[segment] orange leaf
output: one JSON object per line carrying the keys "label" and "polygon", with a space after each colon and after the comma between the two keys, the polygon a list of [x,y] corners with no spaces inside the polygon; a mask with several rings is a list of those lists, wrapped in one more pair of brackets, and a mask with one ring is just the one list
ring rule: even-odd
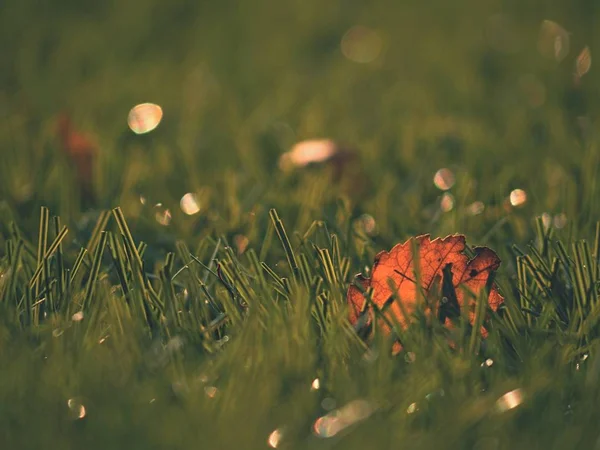
{"label": "orange leaf", "polygon": [[[464,252],[466,244],[464,235],[459,234],[431,240],[429,235],[418,236],[394,247],[389,252],[383,251],[376,256],[370,279],[358,274],[356,281],[365,290],[372,288],[372,302],[380,311],[385,307],[384,315],[388,318],[394,318],[402,327],[406,328],[419,298],[428,299],[437,296],[442,300],[436,312],[442,323],[450,324],[449,318],[460,314],[460,309],[466,299],[473,308],[477,297],[489,287],[488,304],[494,312],[504,300],[494,284],[489,284],[492,275],[500,265],[500,260],[494,251],[486,247],[477,247],[473,249],[475,255],[471,260]],[[351,285],[347,294],[350,322],[355,325],[363,313],[369,314],[367,324],[372,322],[374,315],[371,308],[367,307],[364,295],[358,287]],[[388,334],[391,330],[383,319],[378,325]],[[475,317],[474,308],[470,309],[471,324]],[[394,298],[396,292],[402,304],[402,308]],[[464,288],[476,297],[467,294]],[[417,286],[417,272],[420,287]],[[488,333],[482,329],[484,337]],[[418,266],[413,255],[417,257]],[[389,287],[395,287],[395,292]]]}

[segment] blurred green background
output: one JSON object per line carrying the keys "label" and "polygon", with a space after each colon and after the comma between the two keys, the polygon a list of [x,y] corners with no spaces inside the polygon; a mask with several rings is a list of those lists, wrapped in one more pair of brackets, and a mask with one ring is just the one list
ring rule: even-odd
{"label": "blurred green background", "polygon": [[[350,200],[353,208],[375,215],[384,237],[426,231],[486,231],[503,214],[492,212],[516,187],[529,193],[528,213],[565,213],[578,222],[591,223],[589,181],[595,172],[596,155],[585,142],[597,122],[599,82],[593,69],[574,85],[575,60],[586,45],[593,50],[599,38],[597,6],[590,0],[571,2],[524,1],[384,2],[335,1],[323,2],[258,0],[253,2],[151,1],[7,1],[0,13],[0,34],[3,45],[0,74],[2,172],[0,193],[27,220],[34,217],[41,203],[66,217],[75,218],[81,209],[53,127],[58,113],[68,110],[78,130],[94,139],[100,150],[95,179],[100,207],[122,206],[130,217],[142,214],[139,195],[147,196],[150,204],[161,203],[174,214],[171,229],[180,236],[196,231],[178,210],[178,201],[187,192],[203,192],[202,214],[210,214],[211,224],[222,217],[226,229],[243,222],[241,215],[259,204],[278,205],[300,230],[322,214],[322,204],[339,196],[335,185],[315,186],[315,173],[288,176],[279,172],[276,160],[298,140],[328,136],[358,150],[369,188]],[[449,166],[457,175],[455,212],[433,221],[421,212],[441,194],[431,182],[435,170]],[[161,105],[165,119],[153,133],[137,137],[127,127],[127,112],[142,101]],[[560,62],[540,53],[540,25],[550,19],[568,32]],[[465,223],[464,207],[477,199],[492,207],[473,224]],[[371,33],[349,44],[350,58],[342,52],[342,38],[357,25]],[[315,197],[312,207],[304,200]]]}

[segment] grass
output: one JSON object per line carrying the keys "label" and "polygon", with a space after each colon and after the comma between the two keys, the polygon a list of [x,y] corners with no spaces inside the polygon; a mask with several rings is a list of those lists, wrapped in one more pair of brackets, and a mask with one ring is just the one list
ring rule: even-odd
{"label": "grass", "polygon": [[[0,332],[0,442],[7,448],[266,448],[274,429],[282,434],[278,448],[441,448],[474,449],[531,448],[594,448],[599,445],[598,420],[600,251],[597,114],[600,99],[595,67],[574,84],[575,59],[583,47],[598,48],[598,8],[590,1],[550,5],[545,2],[435,2],[435,8],[412,2],[241,2],[143,1],[70,2],[53,5],[25,0],[0,10],[0,40],[10,43],[0,63]],[[389,343],[380,333],[365,343],[348,323],[345,294],[355,274],[371,266],[376,253],[417,234],[442,235],[464,233],[470,244],[493,247],[503,261],[496,278],[506,301],[481,349],[475,334],[459,334],[456,349],[448,348],[445,329],[428,325],[417,311],[415,324],[403,332],[404,352],[392,358]],[[95,140],[100,150],[94,181],[98,202],[84,208],[68,161],[54,132],[56,114],[69,110],[78,129]],[[355,149],[360,161],[337,181],[326,167],[303,168],[290,173],[279,170],[277,158],[299,140],[328,136]],[[381,54],[371,63],[352,62],[339,51],[341,37],[356,24],[373,28],[381,40]],[[570,30],[570,53],[561,63],[543,58],[537,48],[540,23],[548,18]],[[126,114],[133,105],[148,101],[162,105],[165,115],[157,130],[138,137],[127,128]],[[337,425],[349,416],[366,418],[330,438],[316,437],[313,424],[332,408],[338,412]],[[431,181],[441,167],[455,174],[452,209],[443,212],[444,195]],[[201,210],[189,217],[178,207],[182,195],[194,192]],[[527,202],[516,208],[507,199],[515,188],[526,191]],[[323,433],[332,431],[330,417],[317,422]],[[474,215],[477,200],[486,207]]]}

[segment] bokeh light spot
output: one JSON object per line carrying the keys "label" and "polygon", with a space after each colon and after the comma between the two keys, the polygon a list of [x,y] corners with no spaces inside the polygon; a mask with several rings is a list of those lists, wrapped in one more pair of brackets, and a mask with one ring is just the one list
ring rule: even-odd
{"label": "bokeh light spot", "polygon": [[526,203],[527,199],[527,194],[524,190],[520,189],[514,189],[510,194],[509,198],[510,202],[511,205],[515,207],[521,206]]}
{"label": "bokeh light spot", "polygon": [[444,212],[450,212],[454,207],[454,199],[453,195],[447,192],[443,194],[443,195],[440,202],[440,209]]}
{"label": "bokeh light spot", "polygon": [[366,400],[354,400],[342,407],[327,414],[319,418],[314,422],[313,431],[316,436],[323,438],[333,437],[341,431],[356,423],[367,419],[377,408]]}
{"label": "bokeh light spot", "polygon": [[154,130],[158,126],[161,121],[163,116],[163,112],[161,107],[152,103],[145,103],[137,105],[130,110],[128,117],[128,125],[133,132],[137,134],[144,134]]}
{"label": "bokeh light spot", "polygon": [[328,160],[337,153],[338,149],[334,141],[327,139],[315,139],[302,141],[294,145],[290,151],[285,153],[280,157],[279,164],[280,168],[284,171],[299,167],[303,167],[310,164],[324,162]]}
{"label": "bokeh light spot", "polygon": [[454,174],[450,169],[446,168],[442,168],[437,171],[434,176],[433,181],[435,186],[439,189],[444,191],[452,188],[455,183],[455,178]]}
{"label": "bokeh light spot", "polygon": [[277,448],[281,442],[281,441],[283,437],[283,430],[279,429],[275,429],[269,436],[267,440],[268,445],[272,448]]}
{"label": "bokeh light spot", "polygon": [[496,402],[496,407],[499,412],[505,412],[515,408],[522,404],[524,400],[524,396],[521,389],[515,389],[515,390],[508,392],[499,398]]}
{"label": "bokeh light spot", "polygon": [[188,215],[192,215],[197,214],[200,210],[200,205],[199,207],[197,196],[193,193],[187,193],[180,199],[180,206],[183,212]]}
{"label": "bokeh light spot", "polygon": [[473,215],[473,216],[481,214],[485,209],[485,205],[483,202],[479,201],[475,201],[467,207],[467,212],[469,215]]}
{"label": "bokeh light spot", "polygon": [[86,409],[81,400],[77,398],[72,398],[67,401],[67,405],[69,409],[69,414],[72,419],[76,420],[83,419],[86,415]]}

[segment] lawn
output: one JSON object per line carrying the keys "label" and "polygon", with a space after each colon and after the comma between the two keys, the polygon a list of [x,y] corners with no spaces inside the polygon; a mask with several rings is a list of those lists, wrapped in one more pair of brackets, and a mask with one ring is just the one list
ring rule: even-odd
{"label": "lawn", "polygon": [[[595,52],[600,46],[600,10],[593,0],[551,3],[540,0],[399,2],[233,0],[204,2],[190,0],[62,1],[6,0],[0,8],[0,248],[0,449],[137,449],[386,448],[486,450],[600,448],[600,198],[598,116],[600,101]],[[502,261],[494,277],[505,304],[487,312],[487,338],[460,317],[451,330],[432,320],[421,301],[408,328],[390,323],[403,347],[394,355],[391,337],[376,325],[370,334],[350,322],[346,294],[358,273],[371,274],[376,254],[418,235],[442,236],[464,234],[469,245],[493,248]],[[56,125],[65,113],[74,131],[97,149],[91,177],[82,177]],[[144,102],[161,106],[162,120],[153,131],[137,135],[127,122],[131,108]],[[335,153],[329,160],[302,166],[287,152],[306,139]]]}

